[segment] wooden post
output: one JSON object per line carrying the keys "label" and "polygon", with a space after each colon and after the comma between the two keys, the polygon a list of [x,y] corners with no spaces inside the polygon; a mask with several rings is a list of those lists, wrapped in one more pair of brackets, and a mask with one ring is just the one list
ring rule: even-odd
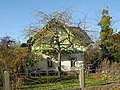
{"label": "wooden post", "polygon": [[82,63],[80,68],[79,77],[80,90],[84,90],[84,72],[83,63]]}
{"label": "wooden post", "polygon": [[6,90],[10,90],[10,86],[9,79],[9,73],[6,71],[4,71],[4,89]]}

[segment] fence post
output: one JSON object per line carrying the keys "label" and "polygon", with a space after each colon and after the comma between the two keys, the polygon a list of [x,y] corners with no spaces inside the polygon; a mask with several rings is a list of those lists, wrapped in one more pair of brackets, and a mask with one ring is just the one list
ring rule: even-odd
{"label": "fence post", "polygon": [[79,77],[80,90],[84,90],[84,70],[83,63],[82,63],[80,68]]}
{"label": "fence post", "polygon": [[6,90],[10,90],[10,86],[9,79],[9,73],[6,71],[4,71],[4,89]]}

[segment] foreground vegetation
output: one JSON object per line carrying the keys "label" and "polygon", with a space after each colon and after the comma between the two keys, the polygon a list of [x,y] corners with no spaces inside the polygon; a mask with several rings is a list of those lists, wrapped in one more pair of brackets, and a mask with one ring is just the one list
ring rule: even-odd
{"label": "foreground vegetation", "polygon": [[[16,89],[25,90],[70,90],[72,89],[79,90],[79,80],[78,75],[74,75],[76,74],[72,75],[65,75],[60,77],[56,76],[33,76],[25,77],[21,78],[21,83],[19,78],[19,82],[16,87],[18,88]],[[98,79],[98,74],[96,73],[90,73],[89,75],[85,75],[85,90],[119,90],[120,88],[120,86],[118,86],[120,82],[120,80],[117,79],[117,80],[114,79],[110,81],[109,79],[103,79],[103,77],[99,78]],[[11,85],[12,89],[13,90],[14,90],[14,86]],[[1,87],[2,87],[2,83],[0,86]],[[1,88],[0,90],[2,90]]]}
{"label": "foreground vegetation", "polygon": [[[25,90],[50,90],[48,89],[53,90],[64,90],[68,89],[66,90],[73,89],[77,89],[79,88],[79,84],[78,77],[72,76],[65,76],[60,79],[58,76],[49,76],[46,78],[45,76],[44,80],[42,77],[42,81],[41,81],[41,77],[33,77],[29,80],[32,80],[33,78],[33,82],[31,81],[32,82],[27,85],[24,85],[22,89]],[[103,85],[108,85],[111,84],[106,81],[108,80],[98,80],[94,78],[86,78],[85,81],[85,88],[92,87],[99,87]],[[38,84],[38,81],[40,81],[42,82],[42,84]]]}

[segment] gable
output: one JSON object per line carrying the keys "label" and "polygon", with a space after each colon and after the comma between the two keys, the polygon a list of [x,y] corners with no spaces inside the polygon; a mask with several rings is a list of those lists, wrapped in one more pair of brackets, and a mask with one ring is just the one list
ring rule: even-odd
{"label": "gable", "polygon": [[[37,47],[39,46],[38,50],[39,49],[46,51],[45,50],[51,51],[49,50],[54,50],[60,48],[62,48],[60,49],[66,51],[68,50],[73,51],[74,48],[77,51],[84,51],[86,50],[86,46],[90,44],[91,42],[91,40],[87,34],[87,33],[82,30],[78,27],[71,27],[64,24],[58,21],[56,21],[54,20],[49,22],[40,30],[39,31],[34,37],[34,40],[32,41],[36,40],[36,44],[35,42],[34,46]],[[56,41],[59,41],[60,47],[58,47],[58,42]],[[77,37],[77,38],[75,41],[74,38]],[[80,32],[76,34],[77,31],[78,31]],[[71,47],[70,45],[71,43]],[[67,48],[68,47],[70,48]]]}

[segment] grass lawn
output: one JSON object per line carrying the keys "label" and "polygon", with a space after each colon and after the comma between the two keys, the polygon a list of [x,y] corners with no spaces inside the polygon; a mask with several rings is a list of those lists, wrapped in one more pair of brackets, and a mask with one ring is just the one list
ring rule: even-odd
{"label": "grass lawn", "polygon": [[[72,76],[70,80],[69,78],[71,77],[67,77],[65,78],[61,81],[49,83],[38,84],[34,84],[34,86],[31,82],[31,85],[25,85],[23,88],[23,90],[66,90],[79,88],[79,83],[78,78],[72,79]],[[85,79],[85,87],[95,86],[99,86],[108,84],[106,81],[102,80],[97,80],[93,78],[89,78]],[[37,79],[38,81],[38,76]],[[45,81],[44,79],[43,81]],[[35,77],[34,78],[35,80]]]}
{"label": "grass lawn", "polygon": [[74,88],[72,89],[77,88],[79,88],[79,84],[77,80],[66,80],[68,81],[58,82],[46,84],[39,84],[28,86],[23,87],[26,89],[24,90],[59,90],[70,89]]}
{"label": "grass lawn", "polygon": [[95,86],[99,86],[106,85],[109,83],[105,80],[98,80],[94,78],[86,78],[85,81],[85,87]]}

